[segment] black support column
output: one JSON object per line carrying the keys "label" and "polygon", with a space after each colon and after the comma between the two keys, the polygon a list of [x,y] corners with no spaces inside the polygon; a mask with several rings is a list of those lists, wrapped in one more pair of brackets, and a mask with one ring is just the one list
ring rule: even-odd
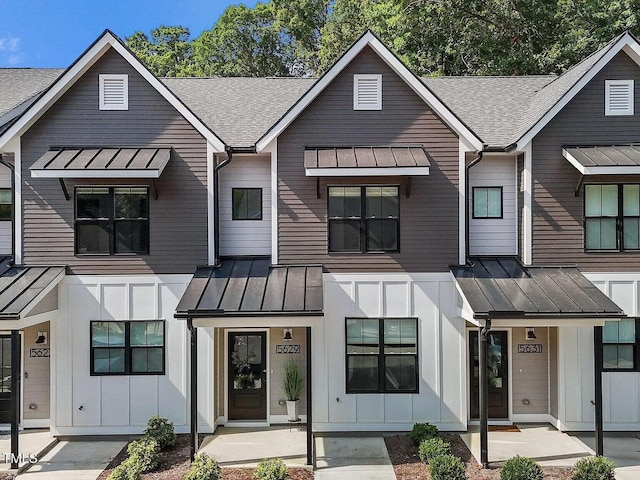
{"label": "black support column", "polygon": [[20,415],[20,393],[21,359],[20,336],[18,330],[11,330],[11,395],[10,399],[11,413],[11,469],[18,469],[19,450],[18,426]]}
{"label": "black support column", "polygon": [[312,347],[311,343],[312,339],[311,331],[311,327],[306,327],[306,401],[307,423],[306,427],[307,431],[307,465],[314,465],[314,456],[315,458],[314,446],[312,422],[313,422],[312,411]]}
{"label": "black support column", "polygon": [[197,423],[198,419],[197,408],[197,330],[193,325],[192,319],[190,317],[187,321],[187,325],[190,332],[190,429],[191,444],[190,447],[191,460],[193,461],[198,447],[198,434]]}
{"label": "black support column", "polygon": [[601,457],[604,453],[603,442],[603,416],[602,393],[602,380],[603,358],[602,342],[603,334],[603,327],[597,325],[594,329],[594,368],[595,376],[594,380],[595,392],[595,435],[596,455]]}
{"label": "black support column", "polygon": [[484,327],[480,327],[479,336],[479,396],[480,430],[480,459],[482,468],[489,468],[488,453],[488,389],[487,366],[487,340],[488,334],[491,328],[491,320],[487,319]]}

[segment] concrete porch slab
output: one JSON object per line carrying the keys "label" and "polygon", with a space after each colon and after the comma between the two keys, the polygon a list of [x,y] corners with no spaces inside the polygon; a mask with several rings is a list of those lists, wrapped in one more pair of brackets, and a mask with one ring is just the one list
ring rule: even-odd
{"label": "concrete porch slab", "polygon": [[[616,480],[636,480],[640,478],[640,433],[635,433],[605,433],[604,440],[604,455],[615,463],[616,467]],[[593,433],[585,433],[572,433],[572,437],[582,444],[591,454],[595,454],[595,439]]]}
{"label": "concrete porch slab", "polygon": [[[22,455],[23,461],[19,463],[19,468],[28,464],[29,456],[32,454],[39,460],[41,456],[57,442],[48,429],[30,429],[19,432],[18,442],[19,451]],[[0,472],[10,470],[11,435],[7,432],[0,432]]]}
{"label": "concrete porch slab", "polygon": [[317,480],[340,480],[346,478],[353,480],[395,480],[395,475],[383,438],[379,436],[375,437],[352,437],[321,436],[316,438],[316,455],[317,469],[315,474]]}

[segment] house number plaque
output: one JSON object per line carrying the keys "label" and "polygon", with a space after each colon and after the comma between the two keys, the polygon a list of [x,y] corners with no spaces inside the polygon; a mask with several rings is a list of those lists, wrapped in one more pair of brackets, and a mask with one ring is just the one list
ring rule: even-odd
{"label": "house number plaque", "polygon": [[293,344],[291,345],[276,345],[276,354],[299,354],[301,353],[301,349],[299,344]]}
{"label": "house number plaque", "polygon": [[30,351],[30,357],[50,357],[50,349],[48,348],[31,348]]}
{"label": "house number plaque", "polygon": [[518,344],[518,353],[543,353],[542,344]]}

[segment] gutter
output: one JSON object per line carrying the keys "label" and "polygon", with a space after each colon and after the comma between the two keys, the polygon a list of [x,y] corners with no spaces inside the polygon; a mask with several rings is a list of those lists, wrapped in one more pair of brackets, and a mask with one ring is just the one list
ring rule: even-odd
{"label": "gutter", "polygon": [[0,154],[0,163],[10,169],[11,175],[11,258],[10,265],[14,265],[15,259],[15,216],[16,212],[15,203],[15,170],[14,165],[8,162],[3,158],[2,154]]}

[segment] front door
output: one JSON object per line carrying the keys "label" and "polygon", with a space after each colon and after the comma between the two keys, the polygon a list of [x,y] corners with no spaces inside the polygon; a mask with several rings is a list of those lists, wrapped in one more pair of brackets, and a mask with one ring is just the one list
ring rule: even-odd
{"label": "front door", "polygon": [[11,421],[11,377],[12,372],[11,365],[11,337],[7,335],[1,335],[0,338],[0,424],[9,424]]}
{"label": "front door", "polygon": [[266,390],[266,332],[239,332],[237,333],[229,333],[228,341],[229,348],[228,371],[228,412],[230,420],[266,420],[267,401]]}
{"label": "front door", "polygon": [[[509,409],[508,404],[508,349],[507,345],[508,336],[506,331],[490,331],[488,335],[487,354],[488,403],[488,414],[489,418],[501,419],[508,418]],[[479,358],[478,331],[470,331],[469,349],[471,393],[470,418],[479,418]]]}

